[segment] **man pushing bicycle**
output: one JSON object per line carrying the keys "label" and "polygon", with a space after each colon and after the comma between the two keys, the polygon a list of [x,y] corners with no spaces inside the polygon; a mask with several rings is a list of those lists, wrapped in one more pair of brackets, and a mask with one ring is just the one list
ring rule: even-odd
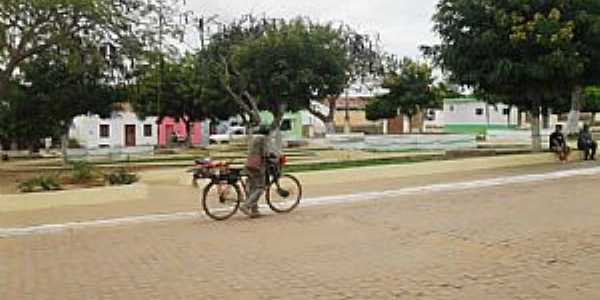
{"label": "man pushing bicycle", "polygon": [[270,153],[270,145],[269,130],[267,126],[261,125],[253,137],[251,142],[249,144],[249,149],[247,161],[245,166],[248,176],[248,196],[245,202],[240,206],[240,210],[245,214],[252,218],[260,217],[258,202],[264,190],[265,190],[266,180],[267,157]]}

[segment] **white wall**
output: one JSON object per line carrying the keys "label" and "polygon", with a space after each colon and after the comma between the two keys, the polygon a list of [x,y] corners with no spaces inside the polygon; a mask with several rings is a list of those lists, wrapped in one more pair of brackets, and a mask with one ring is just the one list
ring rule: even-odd
{"label": "white wall", "polygon": [[[136,125],[136,146],[154,146],[158,144],[158,127],[156,123],[157,117],[149,117],[143,120],[138,119],[136,114],[129,112],[119,112],[113,114],[110,119],[102,119],[97,115],[84,115],[74,118],[68,137],[77,139],[84,148],[90,149],[94,149],[106,146],[113,148],[125,147],[125,125]],[[100,125],[109,125],[110,129],[110,136],[106,138],[100,138]],[[152,135],[148,137],[144,137],[144,125],[152,125]]]}
{"label": "white wall", "polygon": [[[444,124],[488,124],[488,118],[487,114],[489,113],[489,125],[508,125],[508,116],[504,114],[504,110],[509,108],[505,104],[489,105],[483,102],[473,101],[466,102],[452,101],[445,101],[443,113]],[[512,107],[510,114],[510,125],[517,125],[518,121],[518,108]],[[482,115],[477,115],[476,112],[478,108],[483,110]]]}

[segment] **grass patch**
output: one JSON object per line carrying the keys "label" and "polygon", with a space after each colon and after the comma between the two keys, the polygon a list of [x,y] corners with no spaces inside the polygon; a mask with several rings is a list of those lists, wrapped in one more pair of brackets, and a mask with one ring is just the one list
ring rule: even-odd
{"label": "grass patch", "polygon": [[437,161],[444,160],[446,156],[439,154],[435,155],[421,155],[409,157],[387,158],[370,159],[364,160],[345,161],[333,162],[313,163],[305,164],[289,165],[284,168],[285,172],[296,173],[319,171],[354,168],[375,166],[392,165],[398,165],[422,162],[431,161]]}

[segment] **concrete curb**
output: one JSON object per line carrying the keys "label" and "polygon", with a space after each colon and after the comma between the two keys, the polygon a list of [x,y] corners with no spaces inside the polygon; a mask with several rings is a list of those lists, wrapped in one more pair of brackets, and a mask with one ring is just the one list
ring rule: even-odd
{"label": "concrete curb", "polygon": [[146,200],[148,193],[147,184],[139,183],[133,185],[84,189],[67,191],[6,195],[0,195],[0,213],[23,211],[69,206],[84,206],[126,201]]}
{"label": "concrete curb", "polygon": [[[312,172],[296,174],[304,186],[341,183],[353,184],[367,178],[371,180],[410,177],[408,176],[422,176],[455,172],[464,172],[554,163],[558,163],[556,156],[551,153],[511,155],[493,157],[487,157],[442,161],[433,161],[410,164],[367,167]],[[192,182],[191,174],[181,167],[176,169],[141,172],[141,182],[128,186],[108,187],[56,192],[9,195],[0,195],[0,213],[7,212],[26,211],[68,206],[81,206],[96,205],[117,202],[135,201],[148,199],[148,185],[156,184],[165,185],[190,186]],[[574,150],[569,161],[576,161],[581,160],[580,154]]]}

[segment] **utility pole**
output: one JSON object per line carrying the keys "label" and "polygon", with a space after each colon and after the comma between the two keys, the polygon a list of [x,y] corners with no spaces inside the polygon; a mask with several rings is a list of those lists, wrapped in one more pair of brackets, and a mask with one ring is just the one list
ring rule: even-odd
{"label": "utility pole", "polygon": [[163,10],[164,0],[159,0],[159,53],[160,57],[159,66],[159,81],[157,91],[158,89],[157,96],[157,115],[160,120],[160,111],[162,91],[163,76],[164,66],[164,57],[162,52],[163,50],[163,31],[164,19]]}
{"label": "utility pole", "polygon": [[345,96],[345,116],[344,133],[346,134],[350,134],[351,132],[350,116],[349,111],[349,89],[346,89]]}

